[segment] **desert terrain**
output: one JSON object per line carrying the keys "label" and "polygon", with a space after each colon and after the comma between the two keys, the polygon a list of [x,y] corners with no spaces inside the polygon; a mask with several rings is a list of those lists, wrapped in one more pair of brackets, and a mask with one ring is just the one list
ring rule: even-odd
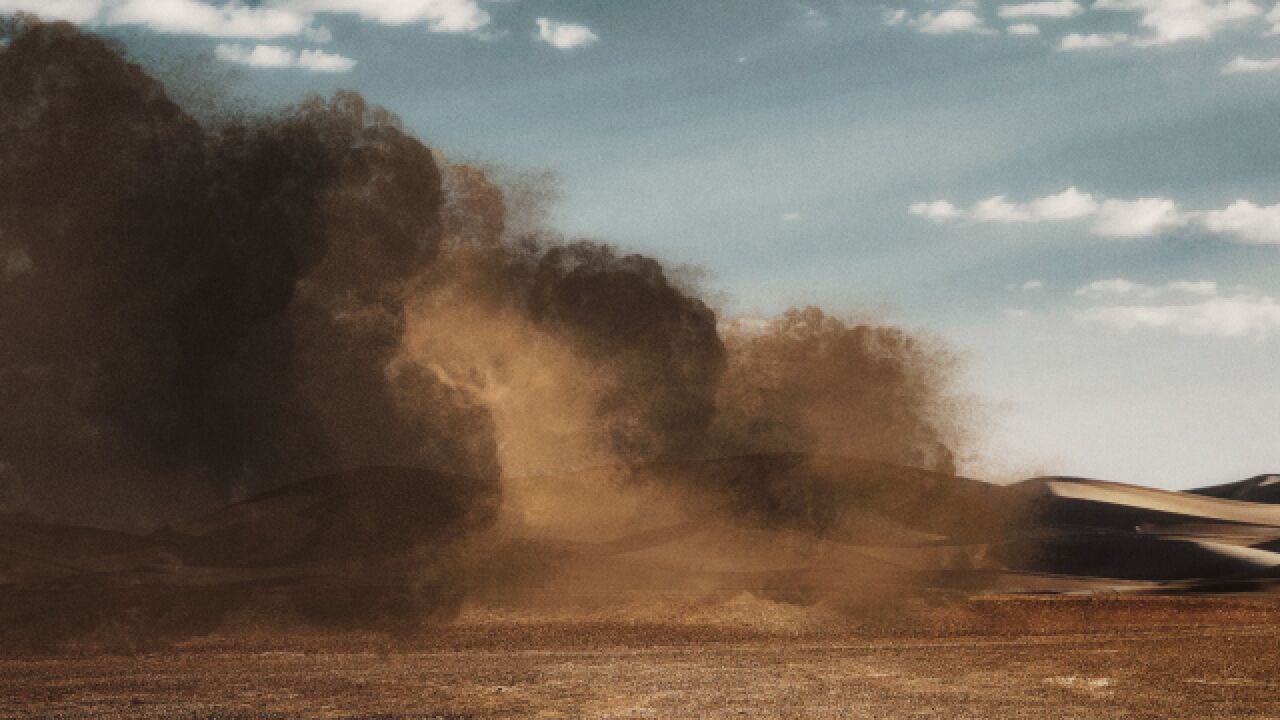
{"label": "desert terrain", "polygon": [[213,636],[160,651],[42,655],[0,659],[0,715],[7,717],[118,717],[641,718],[1039,718],[1268,718],[1280,715],[1280,692],[1274,671],[1280,661],[1280,601],[1257,597],[1008,597],[984,597],[930,611],[918,624],[868,625],[828,630],[778,628],[787,609],[742,599],[736,607],[776,626],[610,621],[549,622],[493,617],[469,617],[429,635],[410,639],[383,636],[243,641]]}
{"label": "desert terrain", "polygon": [[960,381],[961,359],[939,338],[859,314],[798,305],[771,317],[725,317],[697,271],[554,227],[555,184],[544,175],[464,162],[425,142],[402,118],[346,89],[276,107],[243,106],[199,74],[158,79],[116,39],[21,14],[0,17],[0,717],[716,718],[721,717],[1256,717],[1280,717],[1280,475],[1263,475],[1184,493],[1099,479],[1044,475],[996,484],[980,478],[985,411]]}

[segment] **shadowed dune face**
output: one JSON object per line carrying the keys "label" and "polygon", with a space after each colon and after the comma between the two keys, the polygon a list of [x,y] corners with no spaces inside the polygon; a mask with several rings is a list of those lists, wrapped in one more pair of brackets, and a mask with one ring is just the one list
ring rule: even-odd
{"label": "shadowed dune face", "polygon": [[1274,474],[1267,474],[1252,477],[1238,482],[1192,490],[1191,493],[1205,496],[1259,503],[1280,504],[1280,475]]}

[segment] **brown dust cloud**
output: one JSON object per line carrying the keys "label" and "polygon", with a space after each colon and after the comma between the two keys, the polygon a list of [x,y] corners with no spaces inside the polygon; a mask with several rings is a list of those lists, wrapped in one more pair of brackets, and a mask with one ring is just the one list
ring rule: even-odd
{"label": "brown dust cloud", "polygon": [[[346,91],[269,111],[181,107],[171,99],[200,93],[161,84],[109,42],[66,25],[19,17],[5,23],[0,75],[0,512],[123,532],[169,548],[169,564],[212,567],[315,565],[392,554],[441,569],[432,582],[481,597],[524,586],[546,598],[577,581],[594,588],[631,584],[698,591],[725,585],[786,594],[821,585],[813,571],[863,579],[876,570],[838,549],[902,533],[955,537],[999,521],[980,493],[949,483],[973,442],[973,408],[957,391],[957,359],[936,341],[883,323],[847,321],[811,306],[750,323],[720,318],[699,289],[660,261],[597,241],[566,238],[545,220],[555,187],[542,175],[454,162],[418,138],[391,112]],[[303,492],[344,498],[306,516],[321,533],[272,555],[280,540],[246,519],[207,530],[221,516],[259,506],[283,529],[280,498]],[[610,578],[620,553],[679,554],[674,564],[653,556],[642,573]]]}

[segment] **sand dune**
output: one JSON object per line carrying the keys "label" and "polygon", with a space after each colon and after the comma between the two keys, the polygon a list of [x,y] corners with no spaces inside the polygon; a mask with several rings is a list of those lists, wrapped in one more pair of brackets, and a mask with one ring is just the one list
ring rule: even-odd
{"label": "sand dune", "polygon": [[1267,474],[1232,483],[1196,489],[1188,491],[1193,494],[1226,499],[1260,503],[1280,504],[1280,475]]}
{"label": "sand dune", "polygon": [[1180,518],[1184,522],[1188,519],[1280,527],[1280,507],[1264,504],[1182,492],[1177,492],[1091,479],[1054,477],[1027,481],[1020,486],[1025,490],[1042,493],[1050,498],[1082,501],[1091,504],[1096,510],[1129,508],[1135,511],[1133,517],[1151,516],[1155,522],[1162,520],[1168,523]]}

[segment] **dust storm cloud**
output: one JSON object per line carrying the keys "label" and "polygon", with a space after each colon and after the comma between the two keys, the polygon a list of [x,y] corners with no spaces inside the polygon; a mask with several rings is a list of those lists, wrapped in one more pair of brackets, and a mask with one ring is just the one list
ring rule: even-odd
{"label": "dust storm cloud", "polygon": [[[582,499],[559,506],[552,474],[589,467],[629,467],[766,453],[847,456],[953,474],[958,441],[951,356],[897,328],[846,323],[815,308],[796,310],[753,330],[732,329],[658,261],[598,242],[563,237],[541,219],[555,189],[541,177],[450,162],[411,134],[395,115],[347,91],[263,113],[200,111],[201,121],[174,103],[168,90],[107,42],[66,25],[10,19],[0,57],[0,388],[0,501],[5,507],[85,523],[141,528],[310,477],[365,467],[412,466],[469,478],[469,496],[529,513],[592,512]],[[171,96],[219,97],[187,89]]]}

